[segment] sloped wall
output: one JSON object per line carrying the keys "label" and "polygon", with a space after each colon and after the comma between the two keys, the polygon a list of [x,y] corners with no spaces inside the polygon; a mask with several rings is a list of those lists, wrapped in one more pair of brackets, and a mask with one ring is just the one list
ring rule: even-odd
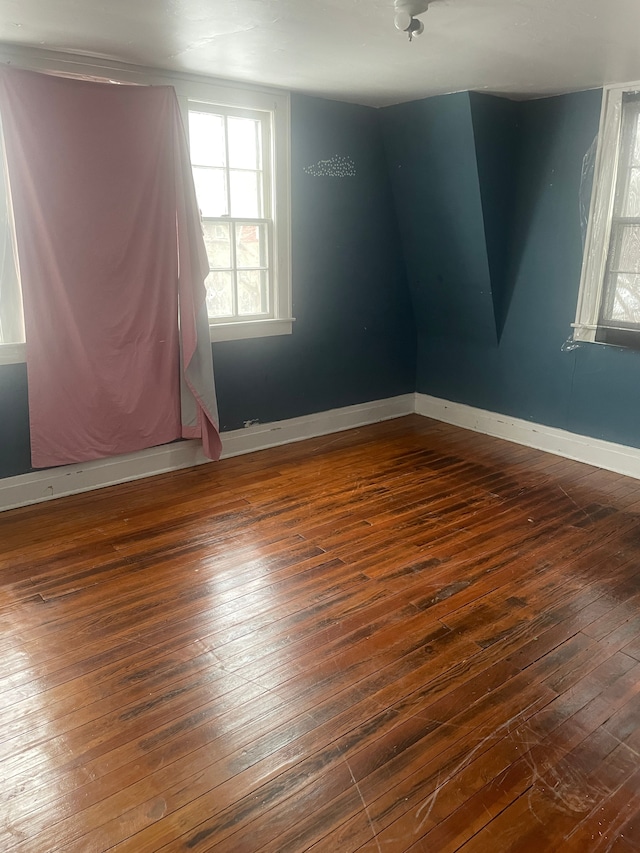
{"label": "sloped wall", "polygon": [[478,171],[470,93],[460,93],[402,104],[381,110],[381,120],[409,284],[413,302],[419,342],[443,336],[477,346],[495,346],[497,338],[491,279]]}
{"label": "sloped wall", "polygon": [[517,173],[520,154],[521,103],[479,93],[469,93],[474,140],[487,258],[489,269],[495,322],[498,340],[502,334],[512,294],[512,282],[509,275],[509,264],[512,239],[514,207],[516,202]]}

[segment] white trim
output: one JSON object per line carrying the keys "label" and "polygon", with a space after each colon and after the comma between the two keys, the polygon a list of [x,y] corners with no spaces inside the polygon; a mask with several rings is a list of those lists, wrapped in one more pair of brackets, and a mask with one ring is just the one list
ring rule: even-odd
{"label": "white trim", "polygon": [[574,341],[595,342],[598,315],[604,281],[617,170],[622,109],[622,89],[607,88],[603,93],[596,156],[588,222],[585,238],[583,260],[573,335]]}
{"label": "white trim", "polygon": [[210,338],[211,342],[235,340],[292,334],[294,318],[282,319],[269,318],[263,320],[222,323],[210,323]]}
{"label": "white trim", "polygon": [[25,343],[0,343],[0,365],[22,363],[26,361],[26,347]]}
{"label": "white trim", "polygon": [[572,324],[574,341],[602,343],[596,341],[599,313],[606,276],[619,165],[624,93],[640,91],[640,82],[604,87],[603,94],[597,148],[587,230],[585,236],[583,260],[575,320]]}
{"label": "white trim", "polygon": [[281,319],[291,318],[293,313],[292,290],[292,240],[291,159],[291,113],[290,96],[277,100],[272,115],[273,126],[271,135],[272,153],[272,217],[276,227],[273,264],[274,288],[274,317]]}
{"label": "white trim", "polygon": [[105,487],[200,464],[208,461],[203,453],[200,441],[185,441],[110,458],[56,468],[0,479],[0,511],[41,502],[65,496]]}
{"label": "white trim", "polygon": [[386,399],[325,411],[301,417],[271,423],[248,425],[243,429],[222,433],[223,449],[223,458],[239,455],[311,438],[334,433],[403,416],[414,413],[414,394],[408,394]]}
{"label": "white trim", "polygon": [[[211,323],[209,327],[210,331],[210,341],[215,342],[219,341],[240,340],[272,336],[288,335],[292,334],[295,318],[287,318],[277,319],[270,318],[262,320],[237,322],[229,323]],[[26,362],[26,346],[24,342],[11,344],[0,343],[0,365],[22,363]]]}
{"label": "white trim", "polygon": [[[640,480],[640,449],[605,441],[423,394],[415,393],[326,411],[297,418],[263,424],[248,424],[246,428],[222,433],[223,459],[388,420],[414,413],[466,429],[503,439],[635,478]],[[117,457],[0,479],[0,511],[41,502],[198,465],[207,462],[199,441],[185,441]]]}
{"label": "white trim", "polygon": [[[213,85],[226,92],[229,105],[255,103],[255,95],[264,95],[268,104],[275,97],[284,95],[288,97],[288,90],[284,89],[213,76],[154,68],[118,61],[95,55],[78,54],[61,50],[50,50],[0,42],[0,62],[18,68],[45,72],[53,72],[92,79],[106,79],[148,85],[174,85],[182,83],[202,84],[203,89],[190,88],[197,95],[207,92],[207,87]],[[208,95],[201,94],[206,102]],[[242,91],[248,93],[244,97]]]}
{"label": "white trim", "polygon": [[[50,500],[193,466],[208,462],[202,451],[200,441],[185,441],[121,456],[0,479],[0,511]],[[222,433],[223,458],[234,456],[411,414],[414,409],[414,394],[409,394],[382,400],[355,405],[273,423],[250,425],[243,429]]]}
{"label": "white trim", "polygon": [[[201,109],[224,112],[246,109],[263,123],[263,168],[264,210],[257,220],[267,225],[267,267],[269,275],[269,309],[270,319],[286,322],[292,315],[291,270],[290,109],[289,94],[272,92],[268,93],[236,90],[231,87],[192,82],[185,84],[176,79],[174,86],[183,106],[185,126],[189,129],[188,111]],[[212,336],[212,340],[228,340],[262,336],[259,330],[263,329],[265,336],[291,333],[291,331],[272,331],[266,326],[251,326],[250,333],[229,334],[229,338]],[[232,321],[241,328],[247,322],[241,319]],[[213,221],[225,222],[225,218],[211,217]],[[252,217],[236,217],[241,221]],[[210,327],[219,325],[214,319]],[[230,217],[228,221],[234,221],[235,217]]]}
{"label": "white trim", "polygon": [[586,436],[524,420],[419,393],[416,393],[415,410],[417,414],[473,431],[500,438],[634,478],[640,479],[640,449]]}

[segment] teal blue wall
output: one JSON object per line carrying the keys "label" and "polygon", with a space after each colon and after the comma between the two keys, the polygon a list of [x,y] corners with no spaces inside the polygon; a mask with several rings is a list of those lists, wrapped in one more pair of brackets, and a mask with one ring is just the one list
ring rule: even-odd
{"label": "teal blue wall", "polygon": [[[515,104],[487,96],[462,94],[412,103],[385,109],[382,119],[396,206],[402,227],[408,275],[416,316],[417,338],[416,391],[631,446],[640,446],[640,402],[634,392],[640,373],[640,353],[590,344],[564,352],[575,314],[582,258],[582,241],[579,206],[582,161],[598,130],[601,94],[599,90]],[[485,295],[490,286],[496,333],[491,332]],[[475,334],[469,333],[469,321],[476,312],[480,322]],[[466,183],[470,187],[467,202],[461,189]],[[485,255],[482,246],[481,223],[485,230]]]}
{"label": "teal blue wall", "polygon": [[0,365],[0,478],[30,471],[30,451],[27,394],[26,364]]}
{"label": "teal blue wall", "polygon": [[[289,336],[213,344],[213,351],[222,430],[241,428],[246,421],[274,421],[410,392],[415,388],[415,336],[412,311],[379,126],[378,111],[370,108],[292,95],[292,240],[294,332]],[[0,478],[30,471],[25,365],[0,366]],[[352,163],[355,174],[338,177],[311,174],[304,169],[337,156]]]}
{"label": "teal blue wall", "polygon": [[490,275],[494,315],[498,339],[502,334],[512,294],[512,282],[509,275],[509,263],[514,209],[516,202],[517,172],[520,154],[520,103],[478,93],[469,93],[479,189],[481,200],[487,259]]}
{"label": "teal blue wall", "polygon": [[442,334],[452,335],[470,345],[495,344],[497,339],[475,150],[470,99],[468,92],[389,107],[380,112],[387,152],[389,173],[392,181],[419,341],[429,340]]}
{"label": "teal blue wall", "polygon": [[582,239],[579,203],[582,159],[597,134],[602,92],[593,91],[523,104],[522,119],[522,142],[518,181],[518,203],[514,213],[515,227],[512,262],[513,293],[500,354],[501,410],[583,434],[640,448],[640,403],[635,391],[640,373],[640,353],[608,346],[586,344],[568,353],[560,350],[575,316],[582,256]]}
{"label": "teal blue wall", "polygon": [[[411,304],[376,109],[296,95],[292,97],[292,245],[294,335],[214,344],[214,358],[222,430],[236,429],[249,419],[269,422],[410,392],[415,389],[415,336]],[[338,158],[337,171],[356,171],[353,175],[334,177],[322,174],[328,170],[321,162]],[[345,161],[353,167],[343,169]]]}

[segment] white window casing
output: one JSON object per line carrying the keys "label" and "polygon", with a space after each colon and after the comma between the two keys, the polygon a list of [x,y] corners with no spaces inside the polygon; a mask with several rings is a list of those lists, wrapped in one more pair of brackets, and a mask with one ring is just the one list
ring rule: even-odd
{"label": "white window casing", "polygon": [[[610,86],[604,90],[588,224],[585,239],[585,245],[576,316],[573,326],[574,341],[603,343],[602,339],[598,340],[598,331],[601,327],[602,305],[606,287],[611,287],[609,262],[619,169],[628,167],[628,163],[621,163],[624,94],[640,91],[640,84],[627,84],[623,86]],[[627,331],[631,324],[623,324]]]}

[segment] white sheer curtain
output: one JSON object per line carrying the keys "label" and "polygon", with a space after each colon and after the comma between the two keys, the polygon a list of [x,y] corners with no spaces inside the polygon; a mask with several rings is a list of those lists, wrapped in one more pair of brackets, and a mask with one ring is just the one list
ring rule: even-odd
{"label": "white sheer curtain", "polygon": [[24,328],[22,298],[16,262],[15,244],[13,234],[11,206],[9,202],[6,175],[6,161],[0,125],[0,314],[0,343],[19,343],[24,341]]}

